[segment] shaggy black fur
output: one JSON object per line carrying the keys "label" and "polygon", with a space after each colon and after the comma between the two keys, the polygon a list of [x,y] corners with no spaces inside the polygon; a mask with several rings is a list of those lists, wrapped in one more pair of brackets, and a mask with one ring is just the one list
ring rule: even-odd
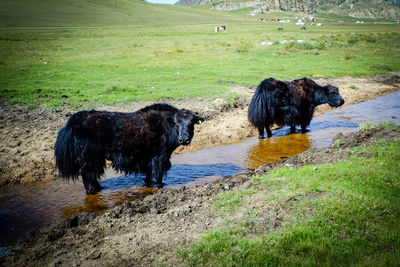
{"label": "shaggy black fur", "polygon": [[300,125],[304,133],[312,118],[315,107],[321,104],[327,103],[331,106],[337,107],[343,105],[344,101],[339,92],[338,88],[329,84],[323,87],[314,82],[313,80],[306,78],[297,79],[290,82],[284,82],[270,78],[262,81],[257,88],[249,106],[248,113],[248,121],[258,129],[259,133],[259,139],[264,138],[264,127],[266,130],[269,138],[272,134],[270,128],[274,123],[281,126],[290,124],[292,132],[294,132],[296,125]]}
{"label": "shaggy black fur", "polygon": [[81,175],[87,194],[94,194],[102,189],[98,181],[104,172],[106,159],[112,162],[112,166],[115,170],[126,173],[145,174],[147,184],[151,183],[154,178],[161,186],[163,174],[171,168],[170,158],[173,151],[180,145],[189,145],[194,134],[194,124],[205,119],[188,110],[179,109],[167,104],[155,104],[131,113],[112,112],[92,110],[88,111],[80,111],[72,115],[64,127],[59,131],[55,146],[55,153],[56,165],[61,175],[66,178],[77,179]]}

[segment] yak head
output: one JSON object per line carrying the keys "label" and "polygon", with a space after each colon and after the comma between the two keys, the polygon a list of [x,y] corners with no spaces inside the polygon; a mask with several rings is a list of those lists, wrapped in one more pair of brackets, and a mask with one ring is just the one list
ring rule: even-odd
{"label": "yak head", "polygon": [[316,84],[315,89],[315,97],[316,103],[317,105],[326,103],[333,107],[338,107],[344,104],[344,100],[340,94],[338,88],[334,86],[329,84],[326,86],[320,86]]}
{"label": "yak head", "polygon": [[338,107],[344,104],[345,101],[344,100],[340,94],[338,88],[332,85],[328,84],[325,88],[324,86],[324,95],[325,95],[327,99],[327,103],[331,106],[336,107]]}
{"label": "yak head", "polygon": [[174,115],[174,121],[178,134],[178,143],[181,145],[186,145],[190,144],[194,134],[194,125],[203,122],[204,120],[203,118],[193,112],[189,110],[184,109],[183,109],[178,110]]}
{"label": "yak head", "polygon": [[344,100],[340,94],[338,88],[330,84],[326,86],[321,86],[311,79],[307,78],[301,78],[292,82],[298,85],[305,90],[306,94],[310,94],[314,96],[315,104],[318,105],[326,103],[333,107],[338,107],[344,104]]}

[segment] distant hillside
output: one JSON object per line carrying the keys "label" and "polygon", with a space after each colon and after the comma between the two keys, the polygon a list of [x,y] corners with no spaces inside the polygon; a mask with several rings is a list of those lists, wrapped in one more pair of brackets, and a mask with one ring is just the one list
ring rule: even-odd
{"label": "distant hillside", "polygon": [[400,18],[400,0],[317,0],[313,1],[309,0],[224,0],[181,0],[176,4],[185,6],[198,5],[196,4],[203,5],[210,4],[212,9],[223,10],[234,10],[246,8],[252,8],[254,15],[272,11],[283,11],[308,14],[331,13],[343,16],[361,17],[370,18]]}
{"label": "distant hillside", "polygon": [[187,8],[174,5],[161,5],[153,4],[140,0],[0,0],[0,27],[36,27],[89,26],[109,26],[154,25],[186,24],[201,23],[222,23],[221,21],[232,18],[232,14],[224,14],[224,12],[215,17],[215,11],[200,9],[194,9],[188,12]]}

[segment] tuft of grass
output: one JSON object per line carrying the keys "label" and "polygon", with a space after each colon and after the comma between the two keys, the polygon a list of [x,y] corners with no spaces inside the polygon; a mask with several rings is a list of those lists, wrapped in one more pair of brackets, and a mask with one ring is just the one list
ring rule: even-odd
{"label": "tuft of grass", "polygon": [[248,53],[253,46],[250,42],[246,41],[240,41],[240,45],[234,50],[238,53]]}
{"label": "tuft of grass", "polygon": [[360,130],[364,130],[370,128],[374,128],[378,127],[378,124],[374,122],[367,122],[365,123],[360,126]]}
{"label": "tuft of grass", "polygon": [[374,64],[369,67],[372,69],[374,69],[388,71],[392,71],[392,68],[391,67],[387,65],[378,64]]}
{"label": "tuft of grass", "polygon": [[393,122],[382,122],[380,125],[385,128],[388,129],[394,128],[399,126],[399,125]]}
{"label": "tuft of grass", "polygon": [[379,124],[374,122],[366,122],[360,126],[360,130],[364,130],[370,128],[384,127],[384,128],[388,129],[396,127],[398,127],[398,125],[396,123],[392,122],[383,122]]}
{"label": "tuft of grass", "polygon": [[254,189],[248,189],[244,190],[226,191],[225,192],[218,194],[216,198],[215,208],[218,209],[224,209],[224,211],[230,212],[234,212],[238,207],[242,205],[244,196],[250,195],[255,193],[257,191]]}
{"label": "tuft of grass", "polygon": [[[256,236],[254,230],[243,224],[226,229],[215,230],[207,234],[200,240],[187,249],[180,250],[178,254],[191,266],[273,266],[282,265],[299,266],[346,265],[397,266],[400,262],[400,182],[400,142],[378,142],[378,143],[353,149],[354,154],[345,161],[333,164],[324,164],[317,166],[306,166],[299,168],[288,168],[276,169],[256,179],[271,185],[271,181],[280,185],[279,194],[288,191],[295,195],[301,192],[323,192],[310,201],[305,198],[297,200],[297,204],[283,211],[290,213],[296,218],[299,214],[307,214],[304,220],[294,220],[285,224],[279,229],[265,233],[260,231]],[[274,189],[268,188],[267,193]],[[252,228],[256,224],[249,224]]]}
{"label": "tuft of grass", "polygon": [[353,55],[349,54],[345,54],[344,56],[344,60],[350,60],[354,58]]}
{"label": "tuft of grass", "polygon": [[351,85],[350,88],[353,89],[360,89],[355,85]]}

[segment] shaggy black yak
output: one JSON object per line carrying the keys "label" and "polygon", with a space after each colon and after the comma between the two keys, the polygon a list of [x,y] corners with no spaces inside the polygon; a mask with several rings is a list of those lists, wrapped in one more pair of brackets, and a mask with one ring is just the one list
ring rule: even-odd
{"label": "shaggy black yak", "polygon": [[339,92],[338,88],[329,84],[326,86],[320,86],[312,80],[307,78],[302,78],[289,82],[285,82],[270,78],[262,81],[258,86],[252,99],[248,109],[248,121],[258,129],[260,139],[264,138],[264,127],[269,137],[273,136],[269,127],[275,123],[280,126],[289,125],[294,133],[296,125],[300,125],[304,133],[313,116],[314,110],[316,106],[327,103],[331,106],[338,107],[345,103]]}
{"label": "shaggy black yak", "polygon": [[55,145],[55,155],[56,165],[62,177],[76,179],[81,174],[87,194],[94,194],[102,189],[98,181],[104,172],[107,160],[111,161],[113,169],[126,173],[146,174],[145,183],[150,184],[153,179],[161,186],[163,176],[171,167],[170,158],[173,151],[180,145],[189,145],[194,134],[194,124],[205,120],[189,110],[179,109],[167,104],[155,104],[131,113],[112,112],[102,111],[79,111],[71,116],[65,126],[59,131]]}

